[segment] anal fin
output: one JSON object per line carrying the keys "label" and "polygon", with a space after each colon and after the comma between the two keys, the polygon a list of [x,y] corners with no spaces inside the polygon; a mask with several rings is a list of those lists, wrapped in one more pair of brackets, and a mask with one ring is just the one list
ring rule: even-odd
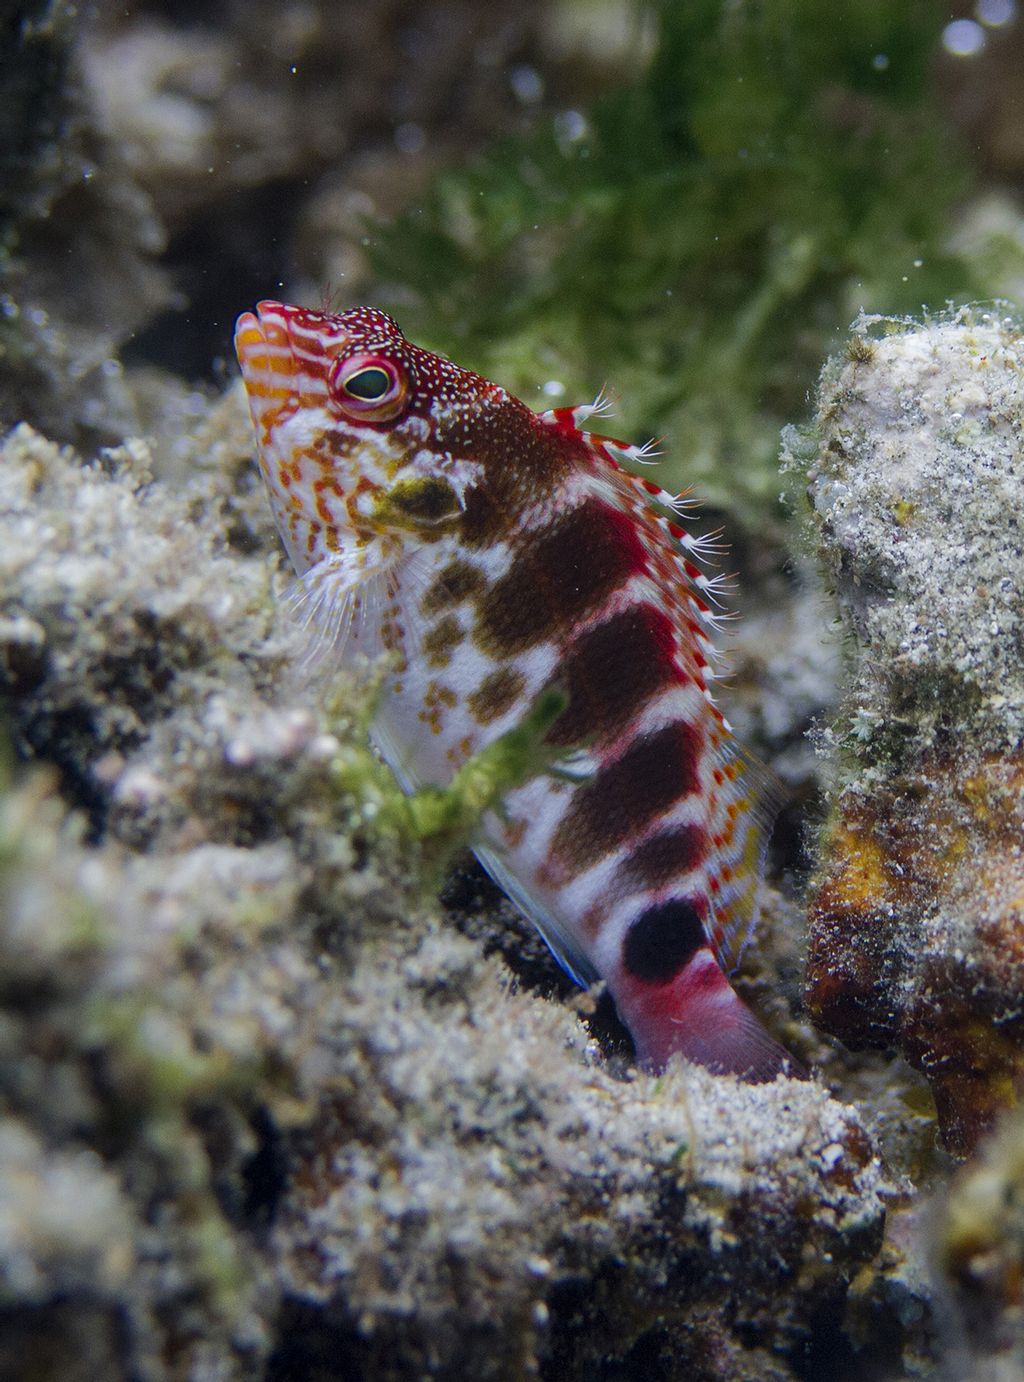
{"label": "anal fin", "polygon": [[511,870],[498,851],[489,847],[476,845],[473,852],[489,875],[531,922],[535,925],[557,961],[569,976],[582,987],[586,987],[598,978],[598,974],[574,938],[537,899]]}

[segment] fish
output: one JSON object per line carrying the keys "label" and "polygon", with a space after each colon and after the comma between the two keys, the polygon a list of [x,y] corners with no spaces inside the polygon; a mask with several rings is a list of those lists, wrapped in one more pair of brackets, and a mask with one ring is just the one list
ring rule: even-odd
{"label": "fish", "polygon": [[371,306],[323,312],[266,299],[237,319],[235,345],[274,521],[298,576],[296,610],[308,625],[318,658],[392,657],[376,706],[371,738],[405,792],[446,785],[468,760],[519,723],[540,695],[555,685],[566,693],[546,739],[568,770],[537,772],[483,816],[473,849],[482,865],[539,930],[560,964],[582,986],[604,981],[645,1070],[661,1071],[676,1053],[714,1072],[763,1082],[800,1068],[739,997],[728,979],[756,924],[767,831],[774,809],[769,775],[738,743],[713,697],[722,578],[706,574],[717,537],[693,535],[686,525],[690,503],[629,468],[653,460],[653,445],[634,446],[587,429],[606,402],[536,412],[499,385],[407,340],[390,316]]}

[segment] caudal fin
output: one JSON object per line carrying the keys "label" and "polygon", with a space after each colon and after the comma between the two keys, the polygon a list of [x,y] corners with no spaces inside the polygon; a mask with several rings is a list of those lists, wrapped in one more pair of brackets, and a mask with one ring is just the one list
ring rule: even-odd
{"label": "caudal fin", "polygon": [[631,1031],[641,1066],[655,1073],[663,1069],[674,1053],[720,1074],[733,1074],[752,1082],[769,1082],[782,1073],[795,1078],[808,1078],[806,1068],[769,1034],[730,985],[709,948],[702,948],[669,983],[653,984],[622,976],[611,988],[621,1017]]}

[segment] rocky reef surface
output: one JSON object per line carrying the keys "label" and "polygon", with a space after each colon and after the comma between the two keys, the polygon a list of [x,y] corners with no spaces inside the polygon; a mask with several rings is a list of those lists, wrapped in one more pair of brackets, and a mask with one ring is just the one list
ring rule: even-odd
{"label": "rocky reef surface", "polygon": [[822,553],[856,657],[852,685],[831,729],[841,772],[809,911],[808,1004],[816,1023],[853,1046],[897,1047],[930,1081],[946,1142],[958,1153],[971,1149],[1001,1108],[1014,1101],[1024,1068],[1024,858],[1020,849],[1024,824],[1024,636],[1022,523],[1024,404],[1021,382],[1024,342],[1014,318],[970,310],[955,318],[917,325],[866,321],[852,338],[848,361],[829,371],[823,383],[809,491]]}
{"label": "rocky reef surface", "polygon": [[152,478],[144,443],[104,451],[89,464],[22,425],[7,437],[0,460],[0,654],[9,734],[37,766],[16,772],[0,816],[3,910],[0,1256],[4,1300],[0,1372],[63,1377],[584,1377],[616,1358],[632,1377],[791,1377],[881,1240],[887,1181],[859,1114],[811,1082],[750,1086],[683,1067],[660,1079],[608,1067],[572,1007],[518,987],[503,964],[438,916],[424,891],[431,850],[380,825],[391,787],[362,747],[365,692],[348,683],[327,711],[289,677],[297,645],[274,600],[280,581],[260,495],[240,496],[232,474],[248,447],[247,422],[233,393],[207,427],[197,478],[180,492]]}
{"label": "rocky reef surface", "polygon": [[[161,481],[140,439],[83,456],[20,424],[0,450],[0,668],[9,756],[0,806],[0,1089],[0,1376],[86,1378],[677,1378],[1012,1377],[1022,1361],[1019,1114],[982,1136],[1015,1095],[1019,841],[1013,764],[1024,698],[1014,691],[1021,339],[1013,322],[980,312],[923,324],[864,322],[824,376],[817,425],[788,441],[789,465],[808,468],[812,508],[849,636],[850,689],[821,745],[838,766],[809,909],[808,1009],[820,1028],[884,1054],[858,1057],[820,1039],[795,1003],[803,919],[797,896],[769,891],[758,945],[739,979],[750,999],[825,1080],[750,1086],[682,1066],[655,1080],[611,1053],[588,995],[576,999],[507,912],[464,886],[449,917],[432,900],[453,843],[403,826],[396,788],[364,746],[373,669],[342,671],[327,690],[296,677],[302,641],[280,602],[287,581],[254,467],[245,405],[234,387],[178,440],[191,477]],[[813,690],[834,664],[796,614],[755,613],[739,650],[738,713],[785,765]],[[790,624],[809,669],[793,697],[763,631]],[[954,1175],[933,1141],[931,1104],[897,1052],[929,1080],[947,1144],[979,1154]]]}

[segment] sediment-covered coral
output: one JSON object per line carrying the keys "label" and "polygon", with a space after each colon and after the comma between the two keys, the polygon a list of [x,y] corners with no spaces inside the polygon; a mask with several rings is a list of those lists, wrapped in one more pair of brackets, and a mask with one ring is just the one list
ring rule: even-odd
{"label": "sediment-covered coral", "polygon": [[138,422],[116,353],[127,337],[167,301],[167,279],[154,260],[165,245],[163,231],[145,194],[127,174],[119,150],[96,124],[79,80],[76,48],[83,16],[76,4],[34,2],[6,7],[0,19],[0,423],[5,429],[23,418],[44,426],[61,440],[76,436],[116,438]]}
{"label": "sediment-covered coral", "polygon": [[1024,409],[1021,382],[1024,341],[1016,321],[982,311],[916,325],[865,320],[851,340],[848,358],[824,374],[815,440],[793,438],[794,463],[810,464],[810,494],[821,549],[855,653],[853,685],[830,734],[841,775],[811,903],[807,993],[812,1014],[821,1025],[850,1044],[896,1047],[930,1080],[947,1142],[960,1152],[972,1146],[999,1108],[1015,1101],[1024,1071],[1024,864],[1020,844],[1024,822],[1024,638],[1022,517]]}
{"label": "sediment-covered coral", "polygon": [[116,139],[133,173],[173,227],[250,187],[275,184],[282,188],[315,178],[346,155],[371,131],[397,151],[411,140],[418,150],[439,129],[449,138],[502,125],[518,107],[505,68],[526,57],[534,40],[538,4],[529,0],[512,15],[468,0],[441,0],[426,12],[405,0],[343,0],[339,3],[229,3],[205,14],[201,23],[180,23],[159,4],[97,4],[82,43],[83,73],[100,122]]}
{"label": "sediment-covered coral", "polygon": [[215,461],[234,471],[230,408],[193,484],[179,495],[150,477],[145,447],[105,452],[92,467],[23,427],[6,439],[0,459],[0,635],[4,723],[34,766],[4,790],[0,828],[2,1059],[0,1250],[5,1325],[0,1364],[62,1376],[229,1377],[586,1377],[602,1358],[620,1360],[624,1377],[794,1379],[817,1336],[838,1321],[847,1284],[880,1241],[885,1181],[858,1114],[810,1082],[749,1086],[683,1067],[658,1080],[607,1068],[572,1007],[517,988],[503,963],[435,914],[422,882],[432,845],[397,835],[387,808],[395,789],[368,758],[359,722],[366,691],[346,682],[328,714],[290,673],[297,647],[276,612],[268,521],[225,501]]}

